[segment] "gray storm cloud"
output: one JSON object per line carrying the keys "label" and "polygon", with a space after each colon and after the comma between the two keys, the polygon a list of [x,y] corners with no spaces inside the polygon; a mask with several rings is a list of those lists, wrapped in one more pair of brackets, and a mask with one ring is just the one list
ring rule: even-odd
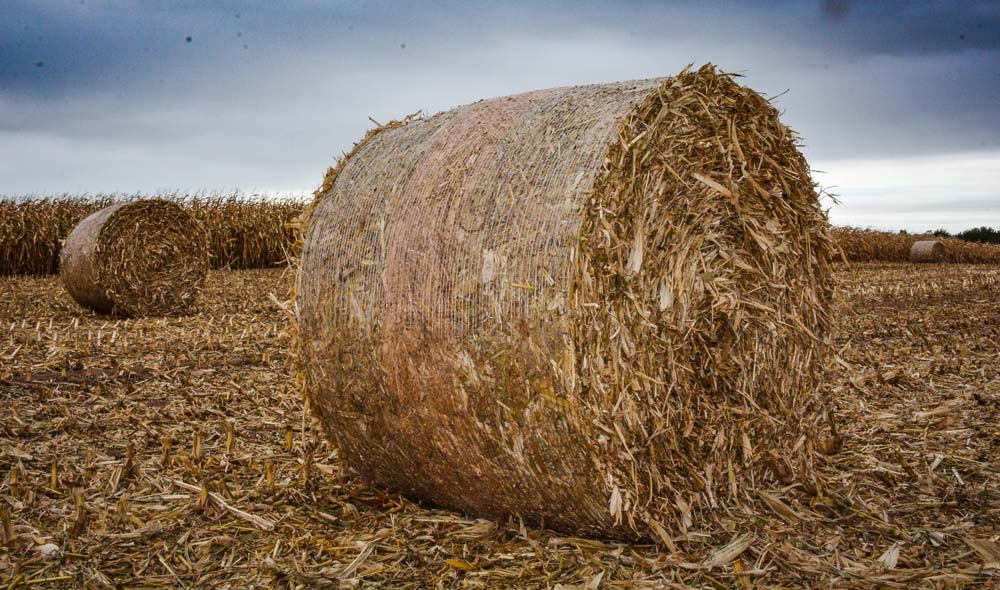
{"label": "gray storm cloud", "polygon": [[[1000,162],[1000,7],[988,2],[932,3],[775,2],[734,9],[722,4],[638,2],[594,3],[427,3],[399,9],[394,3],[159,4],[90,2],[79,6],[15,2],[0,27],[0,194],[230,188],[311,191],[325,169],[372,125],[368,117],[383,121],[421,110],[430,113],[482,98],[553,86],[668,75],[691,63],[711,62],[745,75],[744,83],[776,99],[786,122],[800,132],[820,183],[834,187],[843,204],[832,209],[834,222],[920,229],[942,225],[958,229],[987,219],[1000,226],[996,177],[989,165],[968,165],[961,187],[944,196],[949,169],[971,162]],[[929,175],[925,185],[901,180],[912,173]]]}

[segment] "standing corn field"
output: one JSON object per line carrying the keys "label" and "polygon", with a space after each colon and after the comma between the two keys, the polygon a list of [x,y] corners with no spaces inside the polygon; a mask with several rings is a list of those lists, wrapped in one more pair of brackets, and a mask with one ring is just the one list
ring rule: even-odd
{"label": "standing corn field", "polygon": [[[293,224],[305,206],[300,199],[231,193],[227,194],[169,195],[163,198],[186,203],[208,231],[212,267],[237,269],[282,266],[295,241]],[[0,275],[30,275],[53,274],[57,272],[61,242],[78,222],[88,215],[116,202],[135,199],[143,196],[101,195],[64,195],[52,197],[15,199],[0,198]],[[833,229],[833,235],[847,259],[852,262],[903,262],[908,260],[910,248],[918,236],[839,227]],[[944,238],[939,240],[947,247],[945,262],[1000,263],[1000,246]]]}
{"label": "standing corn field", "polygon": [[80,220],[94,212],[112,204],[113,200],[106,196],[79,198],[64,196],[15,200],[6,199],[0,200],[0,275],[29,275],[52,274],[57,272],[61,242]]}
{"label": "standing corn field", "polygon": [[236,194],[211,196],[196,196],[191,199],[189,205],[193,214],[209,231],[209,249],[212,267],[238,269],[271,267],[285,264],[296,238],[293,223],[303,210],[304,204],[301,200],[284,198],[272,199],[252,198]]}
{"label": "standing corn field", "polygon": [[[915,243],[925,239],[922,236],[846,227],[833,228],[833,234],[846,260],[850,262],[911,262],[911,252]],[[1000,263],[1000,245],[969,242],[953,238],[933,238],[944,250],[940,261],[956,263],[984,263],[993,264]]]}

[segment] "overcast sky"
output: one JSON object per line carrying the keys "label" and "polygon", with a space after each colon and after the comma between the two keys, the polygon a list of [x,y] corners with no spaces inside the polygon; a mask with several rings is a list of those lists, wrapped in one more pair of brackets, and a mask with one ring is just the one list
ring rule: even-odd
{"label": "overcast sky", "polygon": [[50,1],[0,0],[0,194],[221,189],[308,192],[317,186],[325,169],[373,124],[421,110],[431,113],[484,98],[548,87],[671,75],[690,63],[710,62],[745,75],[744,84],[776,98],[785,122],[801,133],[816,180],[840,197],[830,214],[834,223],[919,231],[940,227],[956,230],[985,224],[1000,227],[1000,1],[871,2],[763,2],[736,8],[727,3],[475,1],[409,3],[325,1],[254,2]]}

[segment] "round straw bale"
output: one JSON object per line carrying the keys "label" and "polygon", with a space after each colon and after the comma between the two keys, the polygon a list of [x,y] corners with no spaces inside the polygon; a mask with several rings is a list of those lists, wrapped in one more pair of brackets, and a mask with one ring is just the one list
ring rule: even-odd
{"label": "round straw bale", "polygon": [[78,303],[95,311],[129,316],[177,314],[188,311],[208,271],[209,258],[206,232],[199,222],[180,204],[160,199],[145,199],[115,204],[92,214],[80,222],[65,240],[60,257],[60,275],[68,291]]}
{"label": "round straw bale", "polygon": [[668,540],[689,530],[731,530],[735,513],[758,500],[754,490],[800,483],[814,490],[813,447],[822,401],[816,390],[827,353],[833,242],[797,140],[765,99],[709,66],[669,78],[545,90],[479,102],[427,118],[396,123],[371,133],[327,175],[307,221],[297,291],[297,343],[306,394],[316,415],[351,467],[374,484],[479,516],[521,515],[528,521],[579,534]]}
{"label": "round straw bale", "polygon": [[940,241],[934,240],[920,240],[913,243],[910,250],[910,261],[914,263],[935,263],[942,262],[945,258],[946,251],[944,245]]}

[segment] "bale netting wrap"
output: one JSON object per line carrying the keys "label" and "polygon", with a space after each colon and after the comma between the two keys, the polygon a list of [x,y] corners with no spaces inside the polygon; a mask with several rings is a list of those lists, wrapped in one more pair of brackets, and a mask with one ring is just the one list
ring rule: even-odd
{"label": "bale netting wrap", "polygon": [[208,270],[207,234],[201,224],[180,204],[160,199],[146,199],[115,204],[92,214],[80,222],[65,240],[60,257],[60,275],[67,289],[74,299],[82,305],[99,312],[130,316],[179,314],[190,310]]}
{"label": "bale netting wrap", "polygon": [[944,261],[946,253],[945,247],[940,241],[934,240],[921,240],[913,243],[910,250],[910,261],[916,263],[936,263]]}
{"label": "bale netting wrap", "polygon": [[817,386],[827,349],[834,244],[795,137],[764,98],[708,66],[670,78],[545,90],[480,102],[371,133],[327,175],[307,222],[297,295],[299,357],[310,406],[349,464],[368,481],[438,505],[485,517],[518,515],[531,522],[578,534],[670,540],[689,531],[732,530],[737,515],[753,509],[757,491],[797,484],[816,490],[813,443],[821,412]]}

